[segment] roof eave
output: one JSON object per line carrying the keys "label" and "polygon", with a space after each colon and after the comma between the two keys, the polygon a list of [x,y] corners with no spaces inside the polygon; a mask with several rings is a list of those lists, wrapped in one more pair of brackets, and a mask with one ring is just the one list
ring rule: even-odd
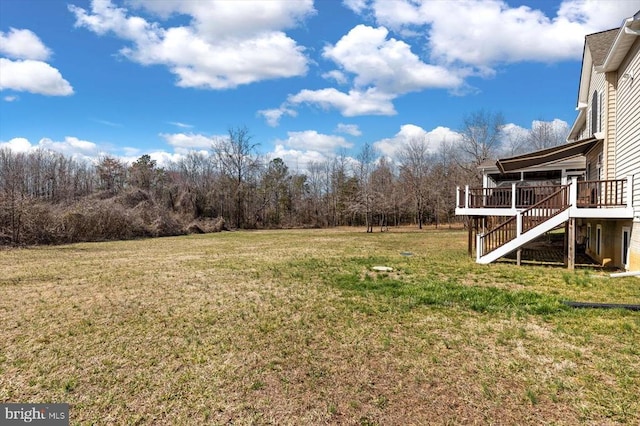
{"label": "roof eave", "polygon": [[577,106],[578,115],[571,128],[566,140],[569,142],[576,141],[578,138],[580,130],[586,121],[586,114],[587,104],[581,103]]}
{"label": "roof eave", "polygon": [[617,70],[617,69],[629,50],[635,37],[640,35],[640,19],[637,14],[636,16],[624,20],[622,26],[603,63],[601,66],[596,67],[596,72],[609,72]]}
{"label": "roof eave", "polygon": [[587,105],[588,101],[588,94],[591,76],[591,72],[593,64],[591,54],[585,43],[582,65],[580,81],[579,86],[577,108],[580,108],[581,103]]}

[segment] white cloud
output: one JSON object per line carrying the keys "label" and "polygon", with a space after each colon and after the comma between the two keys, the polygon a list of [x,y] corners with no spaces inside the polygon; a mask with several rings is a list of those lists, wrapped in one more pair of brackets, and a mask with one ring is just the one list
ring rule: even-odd
{"label": "white cloud", "polygon": [[69,136],[60,141],[56,141],[50,138],[42,138],[36,143],[31,143],[28,139],[21,137],[14,138],[6,142],[0,141],[0,149],[7,148],[14,152],[26,153],[41,149],[60,153],[68,157],[92,163],[96,163],[104,155],[115,157],[127,164],[131,164],[139,159],[141,155],[147,153],[161,167],[165,167],[182,159],[191,151],[195,151],[208,155],[210,144],[206,146],[207,150],[198,150],[202,142],[198,143],[199,135],[193,135],[192,142],[188,142],[189,136],[169,135],[162,136],[174,136],[175,146],[174,153],[160,150],[145,152],[138,148],[126,147],[118,149],[125,155],[119,155],[93,142]]}
{"label": "white cloud", "polygon": [[302,21],[315,13],[312,0],[282,1],[247,0],[239,2],[223,0],[201,0],[195,1],[173,0],[131,0],[129,3],[155,13],[163,19],[175,14],[189,15],[193,18],[193,27],[211,39],[216,39],[228,37],[251,37],[257,33],[275,31],[295,27]]}
{"label": "white cloud", "polygon": [[395,159],[402,148],[408,144],[412,140],[418,139],[427,141],[429,151],[435,153],[443,142],[457,142],[460,138],[460,134],[446,127],[439,126],[430,131],[426,131],[422,127],[411,124],[406,124],[401,126],[399,132],[391,138],[386,138],[376,142],[373,145],[381,154],[390,158]]}
{"label": "white cloud", "polygon": [[424,63],[411,50],[410,46],[405,42],[388,37],[388,31],[385,27],[374,28],[363,25],[358,25],[351,30],[334,45],[325,47],[322,55],[334,61],[344,70],[355,75],[354,84],[356,88],[376,87],[380,91],[387,93],[399,94],[422,90],[428,88],[454,88],[460,86],[464,81],[453,72],[442,67]]}
{"label": "white cloud", "polygon": [[166,140],[174,149],[177,153],[186,154],[190,151],[195,150],[210,150],[215,141],[216,137],[210,137],[199,134],[190,133],[186,134],[185,133],[165,134],[161,133],[160,136]]}
{"label": "white cloud", "polygon": [[568,134],[569,130],[569,124],[565,121],[561,119],[556,118],[548,122],[541,120],[536,120],[532,121],[532,128],[538,125],[543,124],[549,124],[551,128],[554,132],[562,133],[564,132]]}
{"label": "white cloud", "polygon": [[314,130],[309,130],[300,132],[288,132],[288,138],[284,140],[277,139],[274,143],[275,149],[267,155],[270,158],[282,158],[288,166],[294,170],[304,172],[308,166],[310,162],[323,162],[335,158],[337,150],[353,148],[353,144],[340,136],[321,134]]}
{"label": "white cloud", "polygon": [[565,143],[570,127],[566,121],[556,118],[550,121],[532,120],[530,128],[524,128],[510,122],[502,127],[502,147],[503,155],[513,155],[531,152],[535,150],[553,146]]}
{"label": "white cloud", "polygon": [[39,141],[38,146],[43,148],[62,153],[69,156],[92,157],[98,155],[100,151],[98,145],[89,141],[79,139],[76,137],[67,136],[63,141],[54,141],[48,138],[44,138]]}
{"label": "white cloud", "polygon": [[[176,163],[185,158],[186,153],[178,153],[180,152],[171,153],[164,151],[155,151],[148,153],[152,160],[156,161],[156,164],[160,167],[165,167],[172,163]],[[140,157],[136,157],[136,161],[137,159]]]}
{"label": "white cloud", "polygon": [[507,156],[516,155],[524,152],[527,139],[529,137],[530,129],[527,129],[513,123],[508,123],[502,127],[501,137],[501,151]]}
{"label": "white cloud", "polygon": [[18,60],[14,61],[4,58],[0,58],[0,90],[4,90],[25,91],[37,94],[50,95],[65,96],[73,94],[73,89],[69,83],[62,76],[58,70],[44,62],[33,60]]}
{"label": "white cloud", "polygon": [[[338,109],[343,116],[349,117],[367,115],[395,115],[396,111],[393,102],[399,95],[431,88],[445,88],[454,91],[466,87],[463,78],[471,72],[466,68],[459,68],[455,71],[439,66],[425,63],[413,52],[408,44],[403,41],[388,37],[390,32],[384,27],[374,28],[364,25],[358,25],[352,29],[334,45],[326,46],[322,54],[325,58],[333,61],[340,69],[328,71],[321,76],[327,79],[332,79],[341,84],[351,83],[351,89],[346,93],[333,88],[315,90],[305,89],[296,94],[290,95],[284,105],[296,106],[302,104],[316,105],[324,109]],[[277,110],[266,110],[261,112],[271,125],[276,125],[282,114]]]}
{"label": "white cloud", "polygon": [[275,158],[281,158],[290,169],[297,172],[305,172],[309,164],[313,162],[318,163],[322,163],[329,160],[335,156],[318,151],[310,150],[290,149],[281,144],[276,144],[274,150],[268,154],[268,158],[272,159]]}
{"label": "white cloud", "polygon": [[341,92],[334,88],[328,88],[319,90],[309,90],[305,89],[294,95],[289,96],[287,102],[294,105],[306,103],[319,106],[325,109],[334,108],[339,110],[343,116],[350,117],[364,115],[395,115],[396,112],[392,101],[396,96],[385,93],[379,91],[374,88],[370,88],[365,91],[351,90],[347,93]]}
{"label": "white cloud", "polygon": [[356,13],[362,13],[367,7],[367,0],[343,0],[343,4],[348,8],[355,12]]}
{"label": "white cloud", "polygon": [[77,138],[78,137],[68,136],[61,141],[55,141],[49,138],[43,138],[39,140],[37,144],[32,144],[28,139],[20,137],[11,139],[7,142],[0,142],[0,148],[8,148],[15,152],[22,152],[24,153],[33,151],[37,149],[43,149],[57,152],[78,159],[95,159],[101,152],[99,146],[95,143]]}
{"label": "white cloud", "polygon": [[10,95],[3,97],[3,100],[7,102],[13,102],[19,99],[19,97],[14,95]]}
{"label": "white cloud", "polygon": [[314,130],[306,130],[308,131],[296,132],[288,132],[288,138],[285,140],[277,140],[275,144],[281,144],[287,147],[294,148],[300,148],[327,153],[333,152],[339,148],[350,148],[354,145],[341,136],[321,134]]}
{"label": "white cloud", "polygon": [[360,136],[363,134],[362,133],[358,126],[353,124],[347,124],[339,123],[337,126],[336,131],[340,133],[345,133],[354,136]]}
{"label": "white cloud", "polygon": [[161,18],[176,14],[188,15],[191,19],[191,25],[165,28],[159,22],[149,22],[138,16],[130,16],[128,10],[114,6],[110,0],[93,0],[91,12],[76,6],[68,6],[76,17],[76,26],[84,27],[100,35],[111,32],[133,45],[121,49],[120,53],[131,60],[145,65],[158,64],[167,66],[178,78],[177,86],[213,89],[226,89],[264,80],[304,75],[307,70],[307,61],[302,47],[280,30],[294,25],[315,11],[309,1],[299,2],[282,1],[278,2],[231,2],[214,0],[193,2],[173,1],[160,2],[139,0],[135,4],[157,13]]}
{"label": "white cloud", "polygon": [[5,33],[0,31],[0,53],[15,59],[29,59],[43,61],[47,60],[52,53],[42,42],[35,33],[27,29],[20,29],[10,28],[9,32]]}
{"label": "white cloud", "polygon": [[294,117],[298,114],[296,111],[285,106],[281,106],[280,108],[261,110],[259,110],[257,114],[264,117],[268,125],[272,127],[278,127],[280,120],[283,116],[290,116]]}
{"label": "white cloud", "polygon": [[580,60],[585,34],[618,27],[623,18],[631,16],[638,10],[638,2],[628,1],[613,2],[608,0],[600,1],[568,0],[561,3],[555,16],[547,16],[540,10],[526,6],[512,7],[502,0],[483,0],[471,2],[427,1],[398,0],[393,2],[375,0],[367,3],[368,8],[359,7],[362,13],[373,12],[378,23],[400,31],[407,29],[418,30],[427,37],[432,59],[445,64],[461,63],[474,65],[480,69],[493,67],[498,64],[525,61],[552,62],[566,60]]}
{"label": "white cloud", "polygon": [[180,122],[170,122],[168,123],[177,127],[188,129],[189,128],[193,128],[194,126],[192,125]]}
{"label": "white cloud", "polygon": [[503,136],[515,139],[522,138],[527,136],[530,129],[527,129],[513,123],[508,123],[503,126],[502,129]]}
{"label": "white cloud", "polygon": [[112,127],[122,127],[122,124],[113,122],[107,120],[101,119],[91,119],[94,121],[98,123]]}
{"label": "white cloud", "polygon": [[561,4],[558,10],[557,17],[557,21],[564,20],[570,22],[582,23],[589,32],[595,32],[609,29],[619,27],[622,21],[638,12],[640,5],[635,1],[624,1],[594,0],[588,1],[582,0],[565,0]]}
{"label": "white cloud", "polygon": [[[59,96],[65,96],[73,94],[73,88],[62,76],[58,70],[45,62],[51,55],[50,49],[45,46],[35,33],[29,30],[11,28],[8,33],[0,32],[0,54],[14,59],[0,58],[0,90],[26,91],[36,94]],[[5,96],[4,100],[10,102],[18,98],[15,96]]]}
{"label": "white cloud", "polygon": [[323,74],[322,73],[322,77],[328,80],[330,79],[333,80],[337,83],[343,85],[341,84],[346,84],[350,81],[349,80],[346,75],[342,72],[338,70],[332,70]]}
{"label": "white cloud", "polygon": [[[368,20],[373,19],[378,27],[358,24],[333,45],[326,46],[322,53],[323,57],[334,62],[337,69],[322,72],[322,77],[350,87],[346,92],[332,88],[314,90],[306,89],[289,96],[287,105],[311,104],[326,109],[337,109],[344,116],[375,115],[395,115],[394,100],[403,94],[436,88],[447,89],[452,95],[465,95],[478,92],[465,80],[469,77],[491,78],[496,75],[498,66],[505,64],[532,61],[547,63],[580,59],[586,34],[620,26],[622,18],[633,15],[638,9],[637,1],[614,2],[607,0],[565,0],[559,5],[556,13],[547,15],[541,10],[527,6],[513,7],[503,0],[447,1],[433,0],[344,0],[343,5]],[[390,37],[389,28],[398,36]],[[414,53],[415,45],[419,54]]]}
{"label": "white cloud", "polygon": [[6,142],[0,141],[0,149],[7,148],[14,152],[23,153],[29,152],[33,148],[31,144],[28,139],[20,137],[14,138]]}
{"label": "white cloud", "polygon": [[122,150],[125,154],[126,157],[134,157],[139,158],[141,151],[139,148],[131,147],[123,147]]}

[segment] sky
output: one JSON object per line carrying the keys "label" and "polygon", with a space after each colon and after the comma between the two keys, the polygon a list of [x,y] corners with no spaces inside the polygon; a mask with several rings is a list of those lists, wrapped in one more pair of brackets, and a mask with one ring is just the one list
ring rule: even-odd
{"label": "sky", "polygon": [[94,159],[107,154],[131,162],[147,153],[160,164],[178,160],[191,151],[208,151],[216,138],[225,137],[230,129],[247,128],[260,154],[270,158],[280,157],[293,169],[303,170],[312,161],[322,162],[338,155],[355,156],[366,142],[383,155],[393,157],[410,139],[423,138],[434,153],[443,141],[456,142],[464,117],[481,110],[504,115],[507,134],[527,131],[537,119],[571,127],[575,118],[579,78],[585,35],[617,27],[640,9],[640,0],[566,1],[535,0],[423,0],[0,0],[0,146],[21,152],[45,147],[78,158]]}

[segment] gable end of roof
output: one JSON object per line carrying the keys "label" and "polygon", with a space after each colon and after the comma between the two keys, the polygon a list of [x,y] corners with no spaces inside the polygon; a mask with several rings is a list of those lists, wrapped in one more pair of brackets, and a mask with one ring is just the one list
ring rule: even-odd
{"label": "gable end of roof", "polygon": [[585,37],[586,41],[585,42],[590,51],[594,66],[599,66],[603,64],[621,28],[616,28],[605,31],[588,35]]}

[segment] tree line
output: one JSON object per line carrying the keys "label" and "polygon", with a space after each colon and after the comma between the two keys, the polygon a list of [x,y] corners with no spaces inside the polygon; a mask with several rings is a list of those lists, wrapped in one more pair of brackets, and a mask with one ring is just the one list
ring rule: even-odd
{"label": "tree line", "polygon": [[393,161],[378,154],[370,144],[365,144],[354,158],[340,155],[328,161],[309,163],[304,171],[291,170],[281,158],[265,159],[258,154],[258,146],[246,127],[230,128],[227,136],[215,139],[208,153],[192,151],[178,161],[160,166],[148,155],[143,155],[130,165],[113,156],[104,156],[93,162],[82,161],[56,152],[39,149],[24,153],[0,147],[0,245],[47,244],[175,235],[237,229],[308,227],[365,226],[368,232],[393,226],[411,224],[421,228],[426,224],[449,224],[457,220],[454,214],[456,185],[480,183],[477,166],[497,154],[504,144],[499,138],[503,123],[501,114],[480,112],[465,118],[460,141],[453,143],[442,142],[434,152],[425,138],[413,138],[401,148]]}

